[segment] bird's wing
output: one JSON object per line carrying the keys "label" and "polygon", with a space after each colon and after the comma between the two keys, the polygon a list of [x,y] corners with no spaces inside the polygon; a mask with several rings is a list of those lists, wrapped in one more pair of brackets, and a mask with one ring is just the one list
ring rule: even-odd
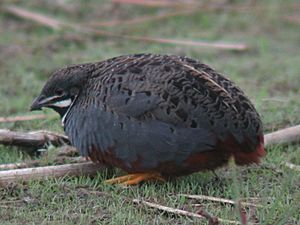
{"label": "bird's wing", "polygon": [[145,120],[150,117],[180,126],[197,128],[196,119],[203,127],[208,114],[201,111],[209,108],[216,114],[222,110],[216,106],[220,106],[224,102],[224,107],[228,106],[232,98],[230,93],[217,82],[215,78],[211,76],[202,69],[198,69],[183,60],[184,58],[173,56],[144,55],[141,57],[133,55],[128,58],[120,60],[115,59],[115,65],[104,69],[89,80],[87,95],[89,100],[93,95],[96,100],[104,104],[107,109],[119,114],[123,114],[132,117],[136,119]]}
{"label": "bird's wing", "polygon": [[230,81],[207,66],[198,62],[183,57],[171,56],[143,55],[142,57],[138,56],[133,56],[119,61],[115,59],[115,65],[109,67],[90,80],[88,96],[95,96],[95,100],[103,103],[106,109],[118,114],[122,114],[143,121],[155,119],[178,126],[193,128],[210,128],[219,132],[221,138],[227,131],[235,133],[236,138],[243,138],[239,134],[238,130],[249,129],[256,133],[259,128],[259,117],[251,103],[240,89]]}

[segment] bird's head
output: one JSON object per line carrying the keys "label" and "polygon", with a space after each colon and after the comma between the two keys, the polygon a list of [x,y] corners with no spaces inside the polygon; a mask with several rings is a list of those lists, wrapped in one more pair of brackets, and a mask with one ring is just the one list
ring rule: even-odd
{"label": "bird's head", "polygon": [[44,86],[40,94],[33,102],[30,108],[31,111],[40,110],[44,107],[52,108],[57,112],[63,117],[71,105],[81,91],[82,88],[86,82],[87,77],[90,75],[94,67],[93,64],[82,64],[68,67],[58,70],[52,74]]}

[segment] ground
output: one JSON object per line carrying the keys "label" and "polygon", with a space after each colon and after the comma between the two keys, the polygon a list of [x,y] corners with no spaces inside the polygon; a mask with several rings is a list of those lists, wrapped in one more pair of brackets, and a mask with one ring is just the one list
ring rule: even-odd
{"label": "ground", "polygon": [[[153,15],[170,10],[169,8],[155,8],[127,5],[114,5],[107,1],[39,1],[3,1],[0,10],[0,97],[1,101],[0,116],[33,115],[28,110],[32,101],[37,95],[52,71],[65,65],[97,61],[124,54],[143,52],[179,54],[198,59],[225,74],[245,91],[255,105],[262,118],[265,133],[300,123],[300,54],[300,38],[299,19],[296,15],[300,8],[298,0],[280,1],[224,1],[226,6],[247,6],[233,9],[206,10],[200,8],[196,13],[132,25],[121,25],[110,27],[98,27],[115,33],[183,40],[202,40],[212,42],[246,43],[250,48],[245,51],[233,51],[190,46],[133,41],[122,38],[110,38],[76,32],[70,29],[54,30],[3,12],[6,5],[13,3],[18,6],[82,26],[100,21],[125,20],[146,15]],[[239,220],[237,211],[233,206],[207,201],[197,201],[188,199],[177,194],[200,194],[231,199],[257,197],[262,207],[246,208],[249,221],[265,224],[297,224],[300,220],[300,173],[286,167],[285,162],[300,164],[300,145],[286,145],[269,147],[261,165],[237,168],[233,166],[217,170],[216,175],[212,172],[203,172],[180,178],[164,183],[149,183],[127,188],[105,184],[103,180],[111,176],[107,171],[100,171],[96,177],[91,178],[85,177],[40,181],[33,181],[25,185],[14,185],[0,189],[0,224],[172,224],[201,224],[206,223],[192,218],[169,214],[132,203],[131,199],[137,198],[180,209],[185,209],[195,212],[201,207],[211,214],[226,219]],[[0,128],[27,131],[41,129],[62,132],[59,116],[50,110],[43,110],[48,119],[23,122],[7,123],[0,123]],[[33,157],[19,148],[0,146],[0,163],[20,162]],[[121,175],[122,171],[116,170],[113,175]],[[56,150],[49,146],[50,152]],[[215,0],[208,3],[220,2]]]}

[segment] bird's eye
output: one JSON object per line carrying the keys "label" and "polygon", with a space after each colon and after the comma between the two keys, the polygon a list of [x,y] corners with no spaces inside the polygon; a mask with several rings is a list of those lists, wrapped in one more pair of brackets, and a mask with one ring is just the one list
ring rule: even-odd
{"label": "bird's eye", "polygon": [[59,96],[62,96],[64,93],[63,89],[59,89],[61,88],[55,90],[55,94]]}

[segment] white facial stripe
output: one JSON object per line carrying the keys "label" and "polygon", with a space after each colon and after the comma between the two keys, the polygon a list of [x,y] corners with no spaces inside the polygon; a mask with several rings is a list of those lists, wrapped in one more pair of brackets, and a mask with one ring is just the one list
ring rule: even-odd
{"label": "white facial stripe", "polygon": [[64,99],[66,100],[59,101],[52,104],[50,105],[53,106],[54,106],[62,108],[69,107],[70,106],[72,102],[71,99]]}
{"label": "white facial stripe", "polygon": [[72,103],[71,101],[71,105],[69,107],[67,111],[62,118],[62,126],[64,126],[66,117],[71,109],[76,100],[78,95],[76,95],[73,101]]}

